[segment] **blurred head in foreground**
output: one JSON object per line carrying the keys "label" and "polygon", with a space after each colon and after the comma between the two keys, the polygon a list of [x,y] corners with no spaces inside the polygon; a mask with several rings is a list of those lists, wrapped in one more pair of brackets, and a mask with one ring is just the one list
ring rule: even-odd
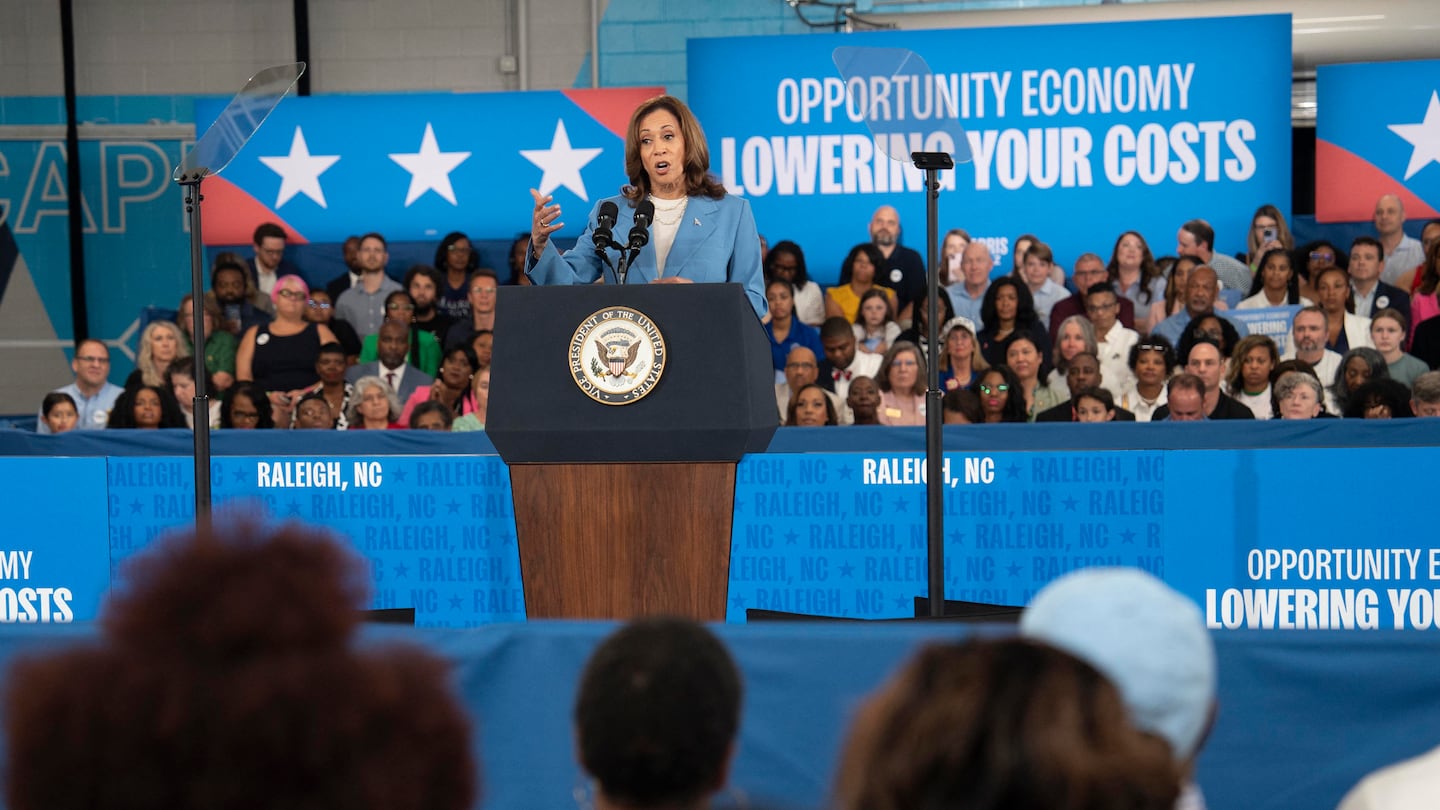
{"label": "blurred head in foreground", "polygon": [[910,808],[965,808],[977,810],[1170,810],[1179,792],[1179,775],[1162,743],[1132,727],[1117,690],[1096,669],[1069,654],[1039,643],[1014,638],[925,647],[861,708],[845,744],[839,768],[836,806],[844,810],[906,810]]}
{"label": "blurred head in foreground", "polygon": [[245,522],[209,535],[172,537],[130,563],[102,613],[100,639],[92,644],[18,662],[4,690],[8,760],[7,805],[18,810],[82,808],[335,808],[468,809],[477,789],[468,722],[447,682],[447,667],[431,653],[406,645],[368,645],[361,651],[352,643],[365,593],[365,564],[326,536],[292,524],[272,532]]}
{"label": "blurred head in foreground", "polygon": [[707,799],[725,786],[739,722],[742,688],[738,669],[722,644],[703,626],[685,619],[659,618],[632,622],[609,637],[590,658],[583,672],[574,712],[580,766],[596,781],[597,807],[683,808],[704,806]]}

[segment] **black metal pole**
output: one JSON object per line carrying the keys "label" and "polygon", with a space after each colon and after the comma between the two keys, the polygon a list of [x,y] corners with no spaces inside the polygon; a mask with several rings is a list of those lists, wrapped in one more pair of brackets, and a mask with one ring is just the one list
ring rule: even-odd
{"label": "black metal pole", "polygon": [[[295,39],[295,62],[311,64],[310,51],[310,37],[308,0],[293,0],[292,6],[293,14],[293,24]],[[309,71],[305,71],[300,75],[296,89],[298,96],[310,96],[310,80]]]}
{"label": "black metal pole", "polygon": [[939,289],[938,248],[938,198],[940,187],[937,168],[925,168],[927,220],[927,336],[929,355],[926,401],[927,532],[929,605],[931,617],[943,617],[945,600],[944,555],[943,479],[942,406],[943,393],[939,389],[938,359],[945,348],[938,345]]}
{"label": "black metal pole", "polygon": [[84,217],[81,182],[81,160],[79,147],[76,102],[75,56],[72,0],[60,0],[60,13],[62,48],[64,102],[66,120],[66,157],[71,310],[74,338],[77,343],[89,337],[87,291],[84,252]]}
{"label": "black metal pole", "polygon": [[195,344],[195,394],[193,402],[194,444],[195,512],[196,531],[204,536],[211,527],[211,505],[209,407],[206,385],[204,311],[204,270],[201,222],[201,203],[203,199],[199,188],[204,177],[184,178],[179,183],[184,188],[186,209],[190,228],[192,285],[192,333]]}

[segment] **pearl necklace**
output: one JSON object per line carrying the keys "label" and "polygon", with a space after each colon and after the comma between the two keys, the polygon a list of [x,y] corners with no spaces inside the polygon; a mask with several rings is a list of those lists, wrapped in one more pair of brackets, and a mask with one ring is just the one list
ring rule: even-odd
{"label": "pearl necklace", "polygon": [[[677,200],[664,200],[657,198],[652,194],[649,199],[656,207],[655,222],[668,227],[677,225],[683,217],[688,201],[688,197],[683,197]],[[668,218],[663,214],[672,214]]]}

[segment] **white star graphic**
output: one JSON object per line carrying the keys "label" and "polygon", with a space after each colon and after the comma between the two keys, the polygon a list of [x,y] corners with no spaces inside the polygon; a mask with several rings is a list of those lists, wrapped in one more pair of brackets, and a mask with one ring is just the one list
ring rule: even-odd
{"label": "white star graphic", "polygon": [[301,129],[297,125],[288,156],[259,157],[262,163],[281,176],[282,180],[275,207],[279,209],[297,194],[303,193],[323,208],[327,206],[318,177],[339,160],[341,156],[311,156]]}
{"label": "white star graphic", "polygon": [[1420,171],[1432,161],[1440,162],[1440,95],[1433,91],[1423,122],[1416,124],[1389,125],[1389,129],[1414,146],[1404,179],[1408,180]]}
{"label": "white star graphic", "polygon": [[458,205],[448,174],[470,156],[472,152],[440,152],[431,123],[427,122],[419,153],[391,153],[389,157],[412,174],[405,202],[406,208],[428,191],[433,191],[446,200],[453,206]]}
{"label": "white star graphic", "polygon": [[542,195],[564,186],[578,195],[580,199],[589,202],[580,170],[602,152],[601,148],[572,149],[563,120],[558,120],[550,149],[520,150],[520,154],[544,171],[538,189]]}

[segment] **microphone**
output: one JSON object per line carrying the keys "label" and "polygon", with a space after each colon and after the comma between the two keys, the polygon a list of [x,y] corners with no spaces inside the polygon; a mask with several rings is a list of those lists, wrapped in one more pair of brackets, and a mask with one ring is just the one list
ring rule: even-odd
{"label": "microphone", "polygon": [[618,215],[618,206],[614,201],[606,200],[601,203],[597,216],[596,225],[592,235],[592,239],[597,250],[603,250],[613,247],[620,247],[614,242],[612,230]]}
{"label": "microphone", "polygon": [[648,230],[653,219],[655,210],[653,202],[647,199],[640,202],[635,209],[634,218],[634,225],[630,231],[628,249],[637,251],[645,246],[649,240],[649,234]]}

